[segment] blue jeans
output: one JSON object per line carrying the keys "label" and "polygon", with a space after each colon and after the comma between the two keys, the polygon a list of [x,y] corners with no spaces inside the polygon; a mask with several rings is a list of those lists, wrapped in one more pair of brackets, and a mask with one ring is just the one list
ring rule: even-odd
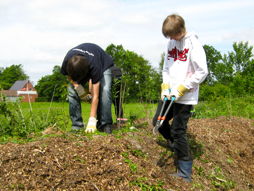
{"label": "blue jeans", "polygon": [[[102,129],[105,125],[110,124],[110,125],[113,123],[112,118],[111,106],[112,102],[111,93],[112,79],[112,75],[111,68],[110,68],[106,70],[105,70],[103,74],[102,78],[100,81],[100,85],[99,102],[97,110],[97,118],[98,122],[97,123],[97,127],[98,129]],[[81,108],[81,101],[79,97],[72,84],[71,83],[68,87],[69,112],[72,123],[72,129],[77,130],[84,128],[84,125],[82,117]]]}

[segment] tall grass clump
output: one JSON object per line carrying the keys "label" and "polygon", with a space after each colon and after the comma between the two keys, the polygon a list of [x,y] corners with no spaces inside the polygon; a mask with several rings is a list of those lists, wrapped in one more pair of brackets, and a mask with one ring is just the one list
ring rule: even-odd
{"label": "tall grass clump", "polygon": [[15,102],[9,102],[3,97],[0,102],[0,134],[1,140],[17,137],[16,138],[28,139],[33,133],[33,135],[41,132],[45,129],[52,126],[57,126],[63,128],[67,128],[67,124],[66,115],[63,114],[63,111],[59,110],[45,111],[46,110],[36,108],[32,109],[33,104],[29,103],[25,103]]}
{"label": "tall grass clump", "polygon": [[244,97],[218,97],[215,99],[208,101],[203,101],[199,103],[199,104],[195,106],[195,118],[214,118],[220,116],[231,116],[229,117],[235,116],[247,118],[252,119],[254,119],[254,97],[252,96],[246,96]]}

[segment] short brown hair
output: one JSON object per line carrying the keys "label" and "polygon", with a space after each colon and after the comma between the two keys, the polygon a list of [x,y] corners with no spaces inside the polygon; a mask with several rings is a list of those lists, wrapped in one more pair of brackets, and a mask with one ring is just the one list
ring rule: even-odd
{"label": "short brown hair", "polygon": [[90,68],[90,64],[87,59],[83,56],[79,55],[74,55],[68,60],[67,67],[67,75],[74,81],[78,83],[81,83],[79,82],[83,81],[88,78]]}
{"label": "short brown hair", "polygon": [[180,16],[176,14],[172,14],[172,15],[167,16],[163,23],[162,30],[163,35],[167,38],[171,36],[175,36],[186,32],[185,23],[184,19]]}

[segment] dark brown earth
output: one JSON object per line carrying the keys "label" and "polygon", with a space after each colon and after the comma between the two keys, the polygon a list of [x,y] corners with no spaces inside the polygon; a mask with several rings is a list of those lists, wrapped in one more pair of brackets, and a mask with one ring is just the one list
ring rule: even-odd
{"label": "dark brown earth", "polygon": [[215,119],[191,119],[189,122],[189,137],[194,156],[193,179],[193,183],[186,183],[179,179],[168,175],[175,171],[173,160],[173,153],[163,146],[164,140],[160,137],[152,135],[152,125],[145,125],[138,127],[136,131],[132,131],[110,135],[104,135],[84,136],[79,134],[75,135],[58,132],[55,127],[47,129],[43,134],[59,134],[56,136],[42,138],[36,141],[23,144],[17,144],[11,143],[0,145],[0,190],[64,190],[109,191],[164,190],[175,190],[180,191],[189,190],[240,190],[238,191],[254,190],[254,120],[233,117],[233,118],[220,117]]}

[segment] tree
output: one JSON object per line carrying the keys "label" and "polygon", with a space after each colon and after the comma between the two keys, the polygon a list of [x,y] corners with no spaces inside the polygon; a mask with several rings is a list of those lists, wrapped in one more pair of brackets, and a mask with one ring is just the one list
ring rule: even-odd
{"label": "tree", "polygon": [[12,65],[9,67],[4,68],[0,74],[0,85],[2,88],[7,90],[8,89],[18,80],[25,80],[29,78],[24,72],[22,68],[22,65]]}
{"label": "tree", "polygon": [[204,45],[204,49],[206,54],[207,59],[208,71],[209,72],[205,82],[210,85],[212,85],[216,83],[221,83],[225,85],[229,84],[232,81],[234,69],[233,71],[233,65],[228,58],[227,54],[222,56],[220,52],[216,50],[213,46],[208,45]]}
{"label": "tree", "polygon": [[248,45],[248,42],[240,42],[238,43],[234,42],[233,45],[233,51],[228,53],[228,61],[232,63],[234,70],[235,73],[237,73],[245,71],[248,66],[250,61],[253,56],[252,49],[253,51],[253,47]]}
{"label": "tree", "polygon": [[230,61],[233,63],[235,71],[234,75],[233,86],[235,91],[238,95],[241,91],[244,94],[248,93],[253,95],[254,91],[254,76],[253,78],[254,69],[253,50],[253,46],[249,46],[247,42],[240,42],[238,43],[234,43],[233,46],[233,51],[229,53],[228,58],[229,56]]}
{"label": "tree", "polygon": [[254,86],[253,82],[254,78],[253,79],[254,66],[253,55],[252,50],[253,52],[253,46],[249,46],[247,42],[237,42],[239,43],[234,42],[233,45],[233,51],[229,52],[227,56],[225,54],[224,59],[223,59],[225,63],[231,66],[232,66],[232,76],[229,83],[232,90],[237,96],[242,96],[246,94],[250,94],[254,92],[253,87]]}
{"label": "tree", "polygon": [[221,65],[222,57],[221,53],[214,48],[213,46],[205,45],[204,44],[204,48],[206,55],[207,59],[208,71],[209,72],[207,78],[206,77],[206,82],[211,85],[212,84],[220,78],[219,76],[220,70],[222,66],[219,65]]}
{"label": "tree", "polygon": [[115,64],[122,69],[123,77],[122,76],[123,82],[123,86],[126,86],[124,97],[125,95],[125,99],[135,101],[141,100],[145,101],[153,99],[158,99],[158,87],[160,87],[159,76],[158,72],[150,65],[148,61],[134,52],[133,51],[125,50],[122,45],[115,45],[111,44],[106,48],[106,52],[111,55],[113,59]]}
{"label": "tree", "polygon": [[[247,42],[238,42],[240,43],[233,42],[233,51],[229,52],[223,56],[216,50],[213,47],[205,45],[204,48],[206,52],[208,63],[208,68],[210,73],[207,80],[209,85],[213,85],[215,87],[211,87],[213,92],[221,92],[219,96],[226,96],[226,92],[230,92],[230,95],[238,96],[242,96],[246,94],[253,94],[254,90],[254,76],[253,78],[254,69],[253,52],[252,54],[253,47],[249,46]],[[228,89],[230,91],[224,91],[224,95],[221,90],[224,85],[224,89]],[[210,91],[209,86],[204,90]],[[208,94],[207,92],[203,92],[203,95]]]}
{"label": "tree", "polygon": [[246,67],[245,71],[241,74],[246,78],[247,84],[245,88],[245,92],[246,91],[253,95],[254,93],[254,74],[253,76],[254,72],[254,59],[252,59],[248,64]]}
{"label": "tree", "polygon": [[161,54],[161,59],[159,63],[159,67],[158,72],[160,76],[159,83],[162,83],[163,79],[162,78],[162,73],[164,62],[165,56],[165,52]]}
{"label": "tree", "polygon": [[66,99],[67,95],[67,84],[68,82],[65,76],[60,73],[60,66],[54,66],[53,71],[52,69],[52,73],[53,74],[44,76],[40,79],[35,87],[38,93],[39,97],[38,99],[42,101],[51,101],[53,97],[54,102],[55,101],[62,101]]}

